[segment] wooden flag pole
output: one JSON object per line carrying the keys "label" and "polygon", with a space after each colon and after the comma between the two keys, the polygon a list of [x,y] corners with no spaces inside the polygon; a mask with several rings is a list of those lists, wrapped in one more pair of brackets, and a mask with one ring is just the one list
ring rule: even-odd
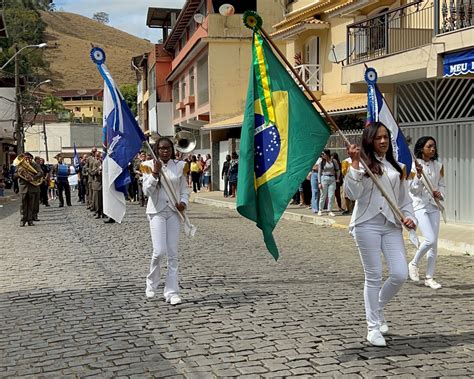
{"label": "wooden flag pole", "polygon": [[[333,118],[329,115],[319,101],[281,51],[264,29],[260,27],[259,31],[277,53],[300,83],[308,94],[324,115],[332,127],[344,141],[347,146],[351,145],[350,141],[346,137],[335,122]],[[391,209],[404,227],[409,231],[411,231],[403,223],[405,216],[387,193],[377,177],[372,172],[368,167],[368,166],[361,156],[360,162],[363,167],[376,186],[387,201]],[[417,246],[417,238],[415,243],[414,239],[412,242]],[[411,239],[415,237],[412,234]]]}
{"label": "wooden flag pole", "polygon": [[[170,180],[164,171],[161,168],[160,175],[163,180],[163,186],[165,191],[167,195],[174,204],[178,204],[179,202]],[[195,233],[197,229],[194,225],[191,224],[189,219],[187,215],[184,211],[179,211],[178,209],[178,213],[182,222],[183,222],[185,230],[185,234],[189,236],[194,237]],[[155,154],[153,150],[148,141],[145,142],[155,161],[160,161]]]}

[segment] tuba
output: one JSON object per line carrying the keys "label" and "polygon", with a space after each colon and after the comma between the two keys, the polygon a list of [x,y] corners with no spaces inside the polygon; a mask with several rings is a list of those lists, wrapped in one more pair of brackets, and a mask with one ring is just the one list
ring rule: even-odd
{"label": "tuba", "polygon": [[194,150],[194,149],[196,145],[196,139],[192,132],[186,131],[180,131],[178,132],[177,132],[174,138],[176,150],[183,154],[185,154],[189,153]]}
{"label": "tuba", "polygon": [[17,175],[24,180],[35,186],[40,186],[43,180],[43,176],[34,180],[34,175],[38,173],[36,169],[27,161],[24,154],[20,154],[19,156],[15,158],[13,164],[16,168]]}

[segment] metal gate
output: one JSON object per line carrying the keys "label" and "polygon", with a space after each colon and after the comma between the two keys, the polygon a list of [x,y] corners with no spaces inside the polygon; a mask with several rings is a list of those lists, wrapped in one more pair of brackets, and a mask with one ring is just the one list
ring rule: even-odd
{"label": "metal gate", "polygon": [[431,136],[435,138],[438,144],[439,161],[444,165],[446,188],[446,198],[445,203],[447,216],[450,221],[469,223],[474,223],[474,203],[472,200],[472,190],[474,187],[474,156],[473,152],[474,140],[474,122],[445,122],[435,124],[431,123],[408,126],[405,125],[402,129],[405,135],[411,137],[414,145],[417,139],[423,136]]}

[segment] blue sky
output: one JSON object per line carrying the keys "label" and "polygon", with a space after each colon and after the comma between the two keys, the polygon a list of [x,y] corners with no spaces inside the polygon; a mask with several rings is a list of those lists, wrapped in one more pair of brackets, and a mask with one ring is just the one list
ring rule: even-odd
{"label": "blue sky", "polygon": [[136,36],[147,39],[155,44],[161,37],[161,30],[146,27],[146,18],[149,6],[150,7],[181,8],[186,0],[84,0],[53,0],[57,11],[62,11],[76,13],[91,18],[96,12],[104,12],[108,14],[110,21],[108,25],[116,28]]}

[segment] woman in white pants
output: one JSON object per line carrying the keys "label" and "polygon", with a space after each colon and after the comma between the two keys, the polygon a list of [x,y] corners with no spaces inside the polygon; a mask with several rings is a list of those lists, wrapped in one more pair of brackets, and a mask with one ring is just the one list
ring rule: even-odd
{"label": "woman in white pants", "polygon": [[[143,178],[143,191],[148,200],[146,212],[149,220],[153,247],[153,253],[150,266],[150,271],[146,279],[146,295],[148,299],[154,297],[160,281],[160,262],[162,257],[167,257],[167,274],[164,289],[164,299],[172,305],[180,304],[178,269],[178,247],[180,228],[180,219],[178,211],[184,211],[187,207],[189,195],[186,182],[186,178],[184,174],[185,162],[176,160],[172,141],[168,138],[162,136],[155,145],[155,153],[160,161],[147,161],[143,163],[146,168]],[[161,184],[160,170],[167,174],[178,199],[179,203],[175,204],[168,197]]]}
{"label": "woman in white pants", "polygon": [[434,138],[429,136],[423,136],[415,144],[414,152],[418,162],[422,169],[433,185],[434,193],[430,194],[428,189],[423,185],[421,174],[419,174],[412,180],[410,188],[410,194],[413,200],[413,205],[421,232],[425,239],[418,249],[413,259],[409,264],[409,276],[414,282],[419,282],[419,262],[427,252],[427,266],[424,284],[433,289],[438,289],[442,286],[433,279],[436,265],[437,249],[437,245],[440,221],[440,212],[436,205],[434,198],[440,200],[444,199],[445,190],[443,165],[437,161],[438,156],[436,142]]}
{"label": "woman in white pants", "polygon": [[320,194],[319,208],[318,215],[322,217],[322,213],[327,198],[328,200],[328,206],[329,216],[333,217],[336,215],[332,212],[335,194],[336,184],[339,180],[340,167],[335,159],[332,159],[330,149],[325,149],[322,155],[322,159],[319,165],[318,174],[318,178]]}
{"label": "woman in white pants", "polygon": [[[347,150],[352,162],[344,183],[344,190],[349,199],[356,201],[349,227],[358,247],[365,275],[364,295],[366,316],[368,328],[367,340],[374,346],[386,346],[386,342],[382,334],[388,333],[388,326],[384,318],[383,309],[392,298],[398,293],[408,276],[401,222],[409,228],[416,228],[416,223],[407,182],[403,178],[403,169],[394,158],[389,130],[382,123],[374,123],[365,128],[362,137],[362,146],[351,145]],[[364,159],[370,169],[385,188],[405,217],[402,221],[398,220],[392,211],[387,202],[372,180],[360,165],[360,148],[364,155]],[[381,251],[387,263],[389,276],[382,286],[382,269]]]}

